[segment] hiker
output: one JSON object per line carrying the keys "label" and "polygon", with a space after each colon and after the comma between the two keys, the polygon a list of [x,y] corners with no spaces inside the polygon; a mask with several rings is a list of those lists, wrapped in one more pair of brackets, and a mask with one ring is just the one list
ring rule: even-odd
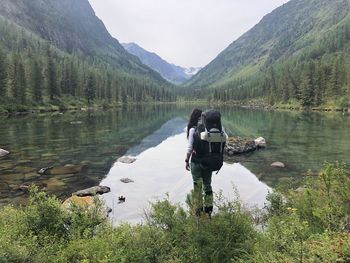
{"label": "hiker", "polygon": [[221,122],[221,116],[219,112],[215,110],[210,110],[203,112],[199,109],[194,109],[191,114],[187,127],[188,148],[185,163],[186,170],[191,171],[194,185],[192,203],[194,207],[196,216],[200,216],[204,212],[210,219],[213,209],[213,193],[211,183],[213,171],[219,171],[223,164],[223,150],[226,142],[227,136],[222,127]]}

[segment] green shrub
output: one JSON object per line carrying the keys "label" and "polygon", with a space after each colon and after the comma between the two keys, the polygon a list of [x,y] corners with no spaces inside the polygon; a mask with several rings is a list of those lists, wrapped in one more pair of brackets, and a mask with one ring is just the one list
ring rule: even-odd
{"label": "green shrub", "polygon": [[263,234],[262,242],[256,242],[256,250],[254,254],[247,262],[347,262],[349,255],[350,234],[346,230],[350,225],[350,208],[349,204],[350,196],[350,179],[345,165],[337,163],[335,164],[326,164],[324,168],[316,178],[309,174],[305,180],[305,186],[298,191],[292,190],[282,193],[275,192],[269,195],[267,199],[269,202],[266,207],[267,229]]}
{"label": "green shrub", "polygon": [[49,196],[43,192],[39,192],[37,187],[33,187],[30,191],[30,202],[28,207],[24,210],[26,223],[27,223],[28,229],[34,235],[42,237],[49,236],[52,238],[62,238],[67,236],[66,224],[68,220],[68,214],[61,209],[61,203],[57,198]]}
{"label": "green shrub", "polygon": [[40,192],[36,188],[32,188],[29,206],[23,208],[5,207],[0,210],[0,262],[117,262],[150,263],[235,262],[350,262],[349,204],[350,196],[350,180],[345,166],[341,164],[327,164],[318,177],[307,176],[304,189],[300,191],[289,190],[281,194],[277,191],[269,194],[266,209],[257,216],[266,219],[266,228],[262,231],[260,225],[254,224],[254,214],[243,207],[238,198],[229,202],[219,195],[216,204],[217,211],[210,220],[207,216],[197,217],[179,205],[174,205],[167,199],[154,203],[145,223],[138,225],[125,224],[113,226],[101,216],[101,204],[97,203],[95,208],[88,210],[73,206],[69,211],[62,209],[60,200]]}
{"label": "green shrub", "polygon": [[18,210],[13,207],[9,206],[4,208],[0,210],[0,262],[28,262],[32,255],[32,251],[35,251],[36,244],[36,240],[28,229],[27,223],[25,219],[25,214],[23,210]]}
{"label": "green shrub", "polygon": [[165,239],[172,245],[170,253],[171,257],[168,259],[177,262],[230,262],[231,259],[238,258],[242,258],[251,253],[254,246],[254,238],[257,233],[254,227],[251,215],[248,211],[244,210],[238,201],[222,201],[218,204],[218,212],[210,219],[204,215],[198,218],[194,215],[186,213],[181,207],[172,205],[168,200],[154,204],[149,220],[149,224],[165,232]]}
{"label": "green shrub", "polygon": [[346,165],[337,163],[335,164],[326,164],[324,168],[316,178],[310,175],[309,175],[305,181],[305,189],[301,192],[289,191],[288,206],[296,208],[300,217],[304,220],[308,221],[313,230],[319,233],[326,231],[342,231],[347,224],[349,224],[350,214],[350,176],[347,174]]}

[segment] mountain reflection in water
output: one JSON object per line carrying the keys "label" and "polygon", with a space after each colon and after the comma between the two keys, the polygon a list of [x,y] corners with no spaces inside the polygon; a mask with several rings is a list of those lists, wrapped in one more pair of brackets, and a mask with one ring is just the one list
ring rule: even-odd
{"label": "mountain reflection in water", "polygon": [[[36,114],[18,117],[0,116],[0,147],[12,153],[0,159],[0,207],[9,204],[26,204],[29,195],[19,189],[22,184],[37,184],[50,194],[54,194],[63,200],[74,192],[100,184],[107,176],[106,180],[119,182],[119,178],[135,176],[135,184],[112,186],[114,197],[107,199],[116,200],[118,194],[125,194],[127,199],[125,204],[117,206],[114,212],[123,216],[127,214],[120,210],[128,208],[133,200],[132,196],[138,184],[145,183],[144,188],[152,181],[155,187],[152,196],[163,196],[167,191],[171,194],[170,199],[183,202],[192,185],[191,176],[184,169],[184,162],[186,143],[184,128],[193,105],[154,105],[142,106],[131,105],[126,107],[104,111],[85,112],[81,111],[38,115]],[[245,196],[248,192],[252,197],[258,181],[252,174],[257,175],[261,181],[273,188],[281,182],[298,181],[310,170],[315,175],[322,167],[324,162],[350,162],[350,113],[288,112],[268,111],[230,107],[219,107],[224,127],[230,136],[239,136],[252,139],[262,136],[267,140],[267,147],[263,150],[231,158],[232,165],[226,164],[221,172],[213,177],[214,190],[227,189],[232,193],[231,181],[236,184],[242,198],[248,202],[253,198]],[[37,171],[44,167],[61,167],[69,164],[84,166],[80,173],[74,174],[38,175]],[[115,164],[115,160],[124,155],[134,155],[139,158],[134,164],[126,166]],[[143,201],[142,208],[148,205],[146,189],[142,189],[138,198]],[[282,162],[287,166],[281,170],[269,166],[275,161]],[[245,189],[240,182],[248,182]],[[139,209],[134,205],[128,211]],[[162,185],[162,180],[168,180]]]}
{"label": "mountain reflection in water", "polygon": [[[185,165],[184,161],[187,144],[186,135],[183,128],[186,126],[186,121],[179,118],[175,118],[167,122],[157,131],[153,134],[147,137],[138,145],[129,150],[127,154],[138,153],[136,156],[137,161],[132,164],[127,164],[116,162],[111,169],[106,178],[100,184],[111,187],[111,192],[102,196],[108,206],[112,208],[111,217],[114,223],[119,223],[123,221],[134,222],[140,222],[143,220],[145,211],[150,209],[150,203],[164,198],[168,195],[171,202],[185,204],[186,196],[192,190],[192,181],[191,174],[185,170]],[[215,193],[222,191],[223,195],[229,199],[235,198],[235,193],[234,188],[237,189],[241,199],[246,205],[262,207],[264,204],[266,195],[270,188],[266,185],[258,180],[252,173],[243,166],[237,163],[235,164],[225,164],[219,173],[213,175],[213,179],[212,186]],[[131,179],[135,182],[127,184],[121,182],[120,179],[126,177]],[[122,195],[126,197],[126,202],[118,205],[118,196]],[[144,149],[141,153],[140,149]]]}

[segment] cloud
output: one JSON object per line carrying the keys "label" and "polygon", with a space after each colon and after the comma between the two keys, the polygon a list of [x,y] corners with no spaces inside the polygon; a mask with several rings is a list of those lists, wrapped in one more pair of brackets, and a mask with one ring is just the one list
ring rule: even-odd
{"label": "cloud", "polygon": [[289,0],[89,0],[98,17],[102,19],[111,34],[121,42],[134,42],[146,49],[156,53],[168,61],[183,66],[205,66],[233,41],[260,21],[262,17]]}

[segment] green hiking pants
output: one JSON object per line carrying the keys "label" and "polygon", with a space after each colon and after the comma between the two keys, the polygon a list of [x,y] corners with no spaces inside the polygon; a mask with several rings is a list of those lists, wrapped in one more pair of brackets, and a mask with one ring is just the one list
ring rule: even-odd
{"label": "green hiking pants", "polygon": [[[213,209],[213,193],[211,185],[212,173],[211,171],[206,170],[201,167],[199,163],[191,162],[191,172],[193,180],[194,185],[193,198],[193,204],[196,211],[203,211],[203,205],[204,207],[204,211],[207,213],[211,213]],[[204,193],[204,197],[203,199],[203,195]]]}

